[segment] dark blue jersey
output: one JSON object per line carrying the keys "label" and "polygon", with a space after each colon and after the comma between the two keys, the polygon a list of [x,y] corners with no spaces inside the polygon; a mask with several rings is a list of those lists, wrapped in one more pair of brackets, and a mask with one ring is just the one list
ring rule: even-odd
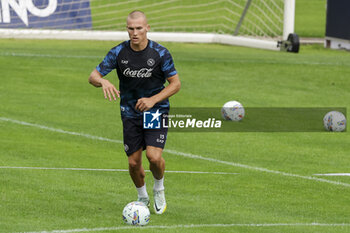
{"label": "dark blue jersey", "polygon": [[[131,117],[133,118],[142,116],[142,113],[136,110],[135,106],[138,99],[144,97],[150,97],[160,92],[164,88],[164,84],[168,78],[177,74],[171,55],[167,49],[154,41],[149,40],[146,48],[141,51],[133,51],[130,46],[130,41],[126,41],[111,49],[101,63],[96,68],[99,73],[104,76],[106,75],[114,69],[116,69],[119,79],[119,83],[121,115],[124,117]],[[160,109],[160,112],[167,112],[169,109],[169,101],[166,99],[156,104],[152,109],[153,110]]]}

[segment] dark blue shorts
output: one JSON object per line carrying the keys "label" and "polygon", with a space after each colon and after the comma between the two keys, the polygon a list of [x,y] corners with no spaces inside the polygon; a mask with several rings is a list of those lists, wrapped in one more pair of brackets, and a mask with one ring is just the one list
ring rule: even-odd
{"label": "dark blue shorts", "polygon": [[168,128],[152,129],[143,129],[143,118],[134,118],[122,117],[123,127],[123,131],[124,149],[128,157],[133,153],[141,148],[146,149],[146,146],[152,146],[164,149],[165,143],[166,143],[167,135]]}

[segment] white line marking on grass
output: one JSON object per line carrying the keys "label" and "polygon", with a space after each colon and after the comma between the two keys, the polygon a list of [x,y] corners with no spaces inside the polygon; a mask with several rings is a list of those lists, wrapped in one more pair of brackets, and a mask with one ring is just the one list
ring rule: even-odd
{"label": "white line marking on grass", "polygon": [[179,152],[172,150],[164,150],[164,152],[172,153],[173,154],[191,158],[204,160],[213,162],[218,163],[229,165],[236,167],[246,168],[247,169],[259,171],[269,173],[281,175],[290,177],[294,177],[304,179],[327,183],[344,186],[346,187],[350,187],[350,184],[346,183],[319,178],[310,176],[306,176],[295,174],[278,171],[268,169],[264,168],[256,167],[248,165],[231,162],[219,160],[212,158],[205,157],[198,155],[187,153]]}
{"label": "white line marking on grass", "polygon": [[327,173],[325,174],[313,174],[316,176],[350,176],[350,173]]}
{"label": "white line marking on grass", "polygon": [[85,232],[90,232],[107,231],[124,230],[131,229],[136,230],[159,229],[164,229],[187,228],[206,228],[211,227],[215,228],[232,227],[299,227],[297,226],[306,227],[349,227],[350,225],[349,223],[265,223],[261,224],[200,224],[180,225],[146,226],[141,227],[133,226],[110,227],[92,228],[73,229],[65,230],[42,231],[32,232],[23,232],[26,233],[62,233]]}
{"label": "white line marking on grass", "polygon": [[[255,60],[249,59],[225,59],[227,60],[221,59],[212,59],[211,62],[220,63],[225,62],[225,63],[229,62],[237,64],[251,63],[255,64],[259,63],[260,64],[285,64],[308,65],[321,65],[344,66],[350,66],[345,62],[340,63],[332,62],[321,62],[323,61],[318,62],[302,61],[288,60],[280,61],[265,59],[266,60],[259,59]],[[0,52],[0,56],[26,57],[33,57],[56,58],[75,58],[79,59],[83,58],[88,59],[103,59],[103,56],[83,55],[72,55],[50,54],[27,53],[9,52]],[[209,60],[204,58],[177,58],[177,61],[182,62],[204,62]]]}
{"label": "white line marking on grass", "polygon": [[[4,166],[0,166],[0,169],[19,169],[38,170],[63,170],[82,171],[94,171],[113,172],[129,172],[129,170],[125,169],[105,169],[85,168],[59,168],[39,167],[16,167]],[[235,175],[240,173],[215,172],[211,172],[195,171],[181,171],[167,170],[164,172],[169,173],[178,173],[183,174],[181,173],[190,174],[206,174],[225,175]],[[152,172],[149,170],[144,170],[147,172]]]}
{"label": "white line marking on grass", "polygon": [[24,57],[35,57],[54,58],[75,58],[79,59],[84,58],[99,59],[103,59],[103,56],[99,56],[83,55],[69,55],[51,54],[44,54],[26,53],[7,52],[2,52],[4,53],[0,53],[0,56],[5,56]]}
{"label": "white line marking on grass", "polygon": [[[176,151],[175,150],[165,149],[164,152],[184,157],[203,160],[227,165],[235,167],[238,167],[262,172],[280,175],[289,177],[293,177],[302,179],[309,180],[336,185],[347,187],[350,187],[350,184],[341,182],[324,179],[310,176],[306,176],[295,174],[278,171],[268,169],[259,167],[256,167],[248,165],[225,161],[193,154]],[[80,136],[92,139],[111,142],[118,143],[124,143],[120,140],[117,140],[100,137],[87,134],[68,131],[45,126],[37,124],[34,124],[3,117],[0,117],[0,120],[14,123],[22,125],[30,126],[51,131],[56,132],[72,135]]]}
{"label": "white line marking on grass", "polygon": [[2,117],[0,117],[0,120],[14,123],[22,125],[34,127],[50,131],[66,134],[72,135],[85,137],[91,139],[110,142],[123,144],[122,143],[124,142],[120,140],[111,139],[103,137],[95,136],[89,134],[74,132],[64,130],[55,128],[49,127],[42,125],[30,123]]}

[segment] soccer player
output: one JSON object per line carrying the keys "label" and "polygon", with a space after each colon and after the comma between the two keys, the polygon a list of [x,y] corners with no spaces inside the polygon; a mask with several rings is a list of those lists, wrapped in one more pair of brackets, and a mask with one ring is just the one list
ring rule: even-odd
{"label": "soccer player", "polygon": [[[110,50],[104,59],[92,72],[89,78],[89,82],[96,87],[102,87],[105,98],[111,101],[120,96],[120,107],[123,126],[124,149],[128,157],[129,168],[129,172],[138,193],[138,200],[149,206],[150,200],[146,189],[146,185],[144,180],[145,174],[142,164],[142,151],[146,149],[146,154],[154,180],[153,194],[154,198],[154,208],[156,214],[163,214],[167,207],[164,192],[164,180],[165,162],[162,156],[163,149],[167,138],[167,128],[153,129],[143,129],[143,112],[148,111],[156,112],[152,117],[157,117],[161,114],[166,114],[169,110],[169,103],[168,98],[179,91],[181,84],[170,53],[166,48],[155,42],[147,38],[147,33],[151,28],[144,13],[140,11],[132,11],[127,18],[127,29],[130,40],[123,42]],[[119,79],[119,91],[108,80],[102,78],[114,69],[116,69]],[[167,80],[169,84],[165,88],[164,85]]]}

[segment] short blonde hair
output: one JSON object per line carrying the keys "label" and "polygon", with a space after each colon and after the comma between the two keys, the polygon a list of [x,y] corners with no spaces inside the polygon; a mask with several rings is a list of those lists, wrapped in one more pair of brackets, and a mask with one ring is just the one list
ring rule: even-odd
{"label": "short blonde hair", "polygon": [[131,12],[130,12],[127,19],[135,19],[140,17],[144,17],[146,21],[147,24],[147,18],[144,12],[139,10],[135,10]]}

